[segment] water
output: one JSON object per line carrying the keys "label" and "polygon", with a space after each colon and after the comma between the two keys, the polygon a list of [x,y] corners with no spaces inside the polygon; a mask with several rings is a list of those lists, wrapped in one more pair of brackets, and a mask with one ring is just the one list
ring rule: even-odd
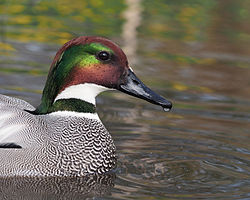
{"label": "water", "polygon": [[171,110],[168,108],[163,108],[163,111],[168,112]]}
{"label": "water", "polygon": [[121,45],[129,57],[130,65],[143,82],[160,94],[173,102],[173,109],[169,112],[164,112],[162,108],[118,92],[108,92],[101,95],[97,100],[99,114],[103,122],[112,135],[117,147],[118,161],[117,168],[109,174],[98,177],[87,177],[71,179],[63,178],[30,179],[18,178],[0,179],[0,199],[15,199],[182,199],[250,199],[250,87],[249,81],[250,73],[250,44],[249,13],[250,5],[248,1],[216,0],[205,1],[201,0],[183,1],[107,1],[86,1],[76,0],[74,4],[69,1],[9,1],[0,1],[0,93],[21,98],[37,106],[39,103],[49,66],[56,51],[63,43],[77,35],[99,35],[108,37]]}

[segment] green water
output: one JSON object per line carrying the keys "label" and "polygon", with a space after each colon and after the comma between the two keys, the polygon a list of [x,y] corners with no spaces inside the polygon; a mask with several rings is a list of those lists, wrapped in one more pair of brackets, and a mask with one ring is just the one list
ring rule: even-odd
{"label": "green water", "polygon": [[39,104],[48,69],[56,52],[61,45],[74,37],[82,35],[95,35],[107,37],[120,45],[129,57],[130,65],[143,82],[160,94],[173,102],[174,108],[170,113],[163,112],[161,108],[143,101],[118,92],[108,92],[99,96],[97,100],[99,116],[112,135],[117,147],[118,161],[117,169],[108,175],[78,179],[0,179],[0,199],[162,199],[250,199],[250,63],[250,1],[242,0],[197,0],[181,1],[159,0],[155,1],[139,0],[128,1],[112,0],[77,0],[73,2],[68,0],[37,1],[33,0],[8,1],[0,0],[0,93],[24,99],[35,106]]}

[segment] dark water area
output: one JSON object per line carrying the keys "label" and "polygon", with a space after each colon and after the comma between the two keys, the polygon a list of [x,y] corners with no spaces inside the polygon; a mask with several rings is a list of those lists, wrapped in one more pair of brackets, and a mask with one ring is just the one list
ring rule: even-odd
{"label": "dark water area", "polygon": [[117,147],[118,163],[117,168],[109,174],[78,178],[0,178],[0,199],[7,199],[243,199],[250,199],[250,91],[250,1],[243,0],[235,1],[231,0],[149,1],[142,0],[106,1],[90,1],[77,0],[73,2],[67,0],[37,1],[33,0],[7,1],[1,0],[0,5],[0,93],[24,99],[35,106],[39,104],[47,73],[53,57],[60,46],[74,37],[82,35],[97,35],[107,37],[120,45],[128,56],[130,63],[138,77],[151,88],[173,102],[173,109],[169,112],[165,112],[159,107],[121,93],[112,91],[101,94],[97,99],[98,114],[111,134]]}

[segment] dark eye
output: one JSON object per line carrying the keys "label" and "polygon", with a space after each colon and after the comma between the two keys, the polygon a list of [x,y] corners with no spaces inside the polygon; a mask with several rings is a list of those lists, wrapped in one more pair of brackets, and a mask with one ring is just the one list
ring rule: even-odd
{"label": "dark eye", "polygon": [[100,60],[105,61],[109,60],[111,56],[109,55],[111,54],[105,51],[102,51],[97,54],[97,58]]}

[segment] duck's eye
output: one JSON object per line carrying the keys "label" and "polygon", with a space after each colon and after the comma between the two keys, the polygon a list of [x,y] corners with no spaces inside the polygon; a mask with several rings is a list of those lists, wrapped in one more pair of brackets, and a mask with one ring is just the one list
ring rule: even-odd
{"label": "duck's eye", "polygon": [[105,51],[102,51],[97,54],[97,59],[104,61],[108,61],[109,60],[111,56],[109,55],[111,54]]}

